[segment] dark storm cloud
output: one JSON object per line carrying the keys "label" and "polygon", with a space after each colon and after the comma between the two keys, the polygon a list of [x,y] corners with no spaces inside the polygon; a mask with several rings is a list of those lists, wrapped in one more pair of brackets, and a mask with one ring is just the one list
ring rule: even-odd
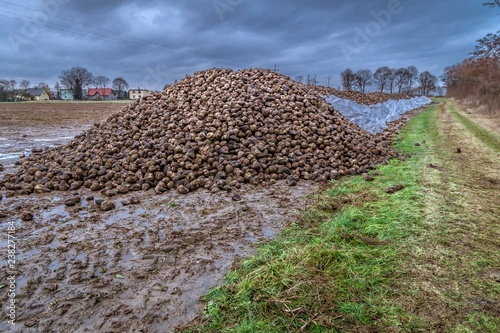
{"label": "dark storm cloud", "polygon": [[112,79],[117,76],[124,76],[131,85],[159,89],[164,85],[199,70],[215,67],[245,68],[250,67],[278,68],[283,74],[291,76],[317,74],[322,85],[330,75],[334,85],[338,85],[338,74],[347,67],[375,69],[380,66],[401,67],[416,65],[421,71],[428,70],[439,76],[444,67],[464,59],[473,48],[476,40],[488,33],[500,29],[498,11],[481,6],[482,0],[445,1],[425,0],[326,1],[318,0],[303,1],[197,0],[145,1],[127,0],[123,1],[29,0],[22,3],[11,1],[0,1],[0,61],[2,65],[0,79],[27,79],[34,83],[42,81],[54,84],[61,70],[75,66],[85,66],[96,75],[106,75]]}

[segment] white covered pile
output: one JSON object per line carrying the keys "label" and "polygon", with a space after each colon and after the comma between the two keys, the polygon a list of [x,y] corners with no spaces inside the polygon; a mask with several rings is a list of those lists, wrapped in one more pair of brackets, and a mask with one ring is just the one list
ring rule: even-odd
{"label": "white covered pile", "polygon": [[373,133],[381,132],[387,127],[387,123],[399,119],[402,114],[415,109],[419,108],[432,102],[429,98],[423,96],[421,97],[415,97],[410,99],[390,100],[384,103],[369,105],[358,104],[356,102],[333,95],[324,98],[333,106],[333,107],[352,122],[357,124],[367,131]]}

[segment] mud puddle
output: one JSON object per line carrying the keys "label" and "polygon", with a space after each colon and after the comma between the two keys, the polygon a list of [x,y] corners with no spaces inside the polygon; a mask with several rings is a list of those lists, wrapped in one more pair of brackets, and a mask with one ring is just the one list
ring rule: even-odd
{"label": "mud puddle", "polygon": [[[271,239],[287,223],[300,213],[305,206],[305,196],[316,188],[318,184],[302,182],[297,187],[290,187],[281,182],[269,188],[243,187],[239,192],[242,201],[231,200],[234,193],[212,193],[202,190],[182,196],[174,192],[155,195],[149,191],[113,197],[117,209],[103,213],[91,199],[103,198],[100,194],[87,191],[9,198],[0,201],[1,210],[9,216],[1,220],[0,228],[5,231],[12,220],[16,225],[17,251],[17,320],[13,327],[4,322],[0,323],[1,331],[25,332],[168,332],[178,325],[190,321],[200,309],[198,300],[211,287],[221,283],[224,276],[238,258],[249,255],[255,248],[255,242]],[[1,257],[0,281],[3,285],[7,278],[6,257]],[[33,221],[23,222],[19,214],[28,210],[34,214]],[[80,198],[74,207],[66,207],[64,201],[75,196]],[[138,205],[123,205],[133,194],[141,201]],[[7,289],[0,289],[1,300],[7,300]]]}
{"label": "mud puddle", "polygon": [[66,128],[48,129],[42,130],[34,128],[32,129],[23,129],[22,131],[10,130],[6,130],[1,128],[3,133],[0,136],[0,163],[2,163],[9,173],[12,169],[15,162],[21,154],[27,155],[31,154],[32,149],[42,149],[46,147],[55,147],[63,145],[70,141],[74,136],[80,133],[84,129],[79,127],[80,128]]}

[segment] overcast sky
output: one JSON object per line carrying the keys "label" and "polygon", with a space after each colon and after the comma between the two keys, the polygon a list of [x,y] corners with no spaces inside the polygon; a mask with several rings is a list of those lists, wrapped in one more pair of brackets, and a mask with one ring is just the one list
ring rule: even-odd
{"label": "overcast sky", "polygon": [[482,6],[483,0],[358,0],[345,1],[325,0],[265,0],[153,0],[147,1],[125,0],[10,0],[0,2],[0,79],[28,80],[34,85],[42,81],[54,86],[62,70],[77,66],[85,67],[95,75],[104,75],[112,79],[122,75],[132,87],[160,89],[166,84],[199,70],[220,67],[237,69],[248,68],[277,68],[280,72],[293,78],[299,75],[317,74],[320,84],[327,85],[327,77],[331,76],[331,86],[339,86],[339,73],[349,66],[354,70],[366,68],[374,70],[380,66],[399,67],[416,66],[421,72],[427,70],[437,76],[441,75],[444,67],[461,61],[473,50],[477,40],[488,33],[500,30],[500,10]]}

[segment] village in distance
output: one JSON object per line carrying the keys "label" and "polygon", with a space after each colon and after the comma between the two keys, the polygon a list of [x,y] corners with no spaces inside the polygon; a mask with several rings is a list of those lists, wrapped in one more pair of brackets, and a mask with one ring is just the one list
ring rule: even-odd
{"label": "village in distance", "polygon": [[16,80],[12,80],[0,79],[0,102],[15,102],[36,101],[40,102],[54,100],[71,101],[75,100],[104,101],[131,100],[139,99],[145,97],[155,91],[140,87],[129,89],[129,83],[122,77],[118,77],[111,81],[107,76],[95,76],[85,68],[76,66],[68,70],[64,70],[59,77],[60,81],[51,88],[46,82],[41,82],[36,85],[27,80],[23,80],[18,83]]}

